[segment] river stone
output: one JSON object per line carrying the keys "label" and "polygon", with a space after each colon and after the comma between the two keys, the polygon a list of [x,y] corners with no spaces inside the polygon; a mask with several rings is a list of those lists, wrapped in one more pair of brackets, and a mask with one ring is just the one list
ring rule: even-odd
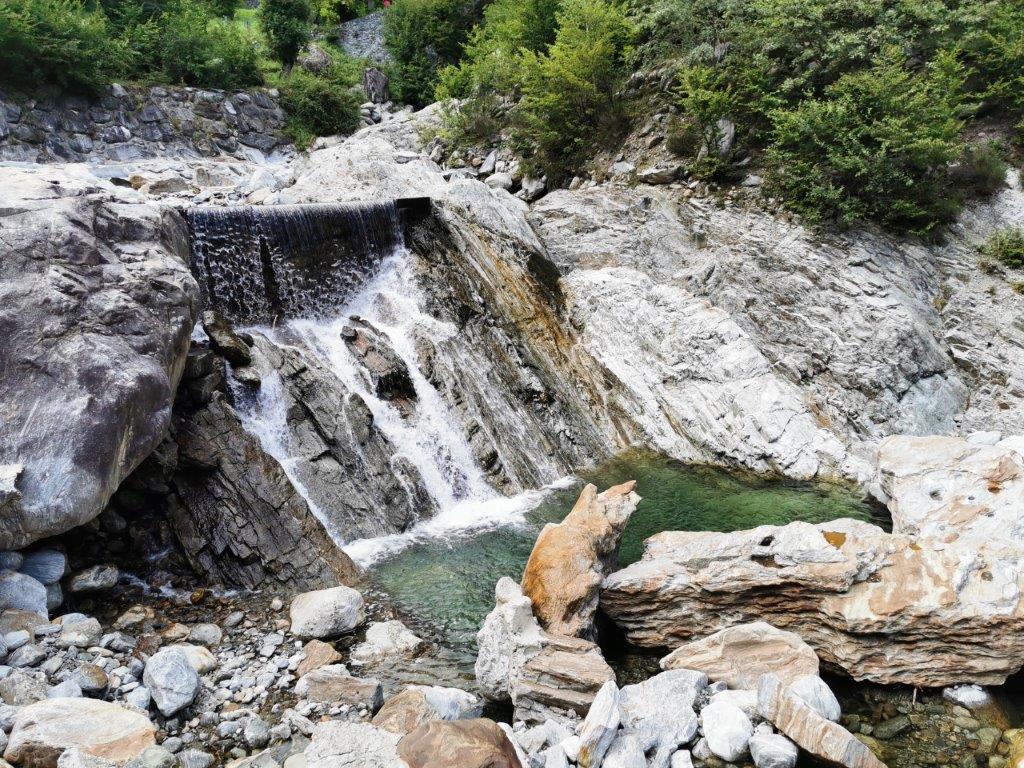
{"label": "river stone", "polygon": [[61,629],[57,639],[57,645],[62,648],[68,648],[74,646],[80,648],[86,648],[98,645],[102,637],[102,627],[97,619],[80,614],[67,614],[59,619]]}
{"label": "river stone", "polygon": [[115,768],[118,764],[112,761],[89,754],[77,748],[72,748],[64,751],[57,760],[57,768]]}
{"label": "river stone", "polygon": [[789,692],[797,697],[823,717],[834,722],[838,722],[841,716],[841,708],[839,702],[830,688],[818,675],[806,675],[795,680],[789,686]]}
{"label": "river stone", "polygon": [[403,736],[423,724],[432,720],[450,720],[479,718],[483,712],[482,702],[474,695],[456,688],[447,688],[436,686],[415,686],[410,686],[387,700],[371,721],[373,725],[399,735]]}
{"label": "river stone", "polygon": [[793,680],[805,675],[817,675],[819,667],[819,660],[813,649],[794,633],[778,629],[765,622],[756,622],[727,628],[679,647],[660,662],[663,669],[693,669],[705,672],[712,681],[722,681],[732,688],[756,690],[761,674],[772,672],[785,680]]}
{"label": "river stone", "polygon": [[296,669],[296,675],[300,678],[312,671],[321,667],[337,663],[342,660],[342,655],[336,651],[332,645],[317,639],[312,639],[303,646],[303,652],[305,656]]}
{"label": "river stone", "polygon": [[0,696],[5,704],[17,707],[21,707],[44,699],[48,696],[45,682],[32,674],[16,669],[0,681]]}
{"label": "river stone", "polygon": [[211,651],[203,646],[182,643],[169,646],[169,648],[178,649],[185,653],[189,663],[196,672],[201,675],[213,670],[217,667],[217,659]]}
{"label": "river stone", "polygon": [[363,599],[359,592],[344,585],[332,588],[307,592],[293,598],[290,608],[291,628],[292,633],[300,637],[321,639],[335,637],[351,631],[361,624],[365,616]]}
{"label": "river stone", "polygon": [[679,750],[671,755],[670,762],[670,768],[693,768],[693,762],[691,752],[688,750]]}
{"label": "river stone", "polygon": [[143,711],[148,711],[152,698],[150,690],[145,686],[139,686],[128,693],[125,697],[125,702],[127,705]]}
{"label": "river stone", "polygon": [[161,746],[149,746],[141,754],[127,763],[124,768],[175,768],[177,761],[173,753]]}
{"label": "river stone", "polygon": [[79,572],[73,575],[68,585],[68,591],[73,594],[88,592],[110,590],[116,585],[120,576],[119,570],[114,565],[96,565]]}
{"label": "river stone", "polygon": [[26,644],[15,651],[10,655],[6,661],[7,665],[14,668],[20,668],[33,667],[39,664],[47,658],[47,651],[39,645],[35,644]]}
{"label": "river stone", "polygon": [[700,720],[708,747],[714,755],[728,762],[737,762],[747,753],[749,740],[755,730],[748,716],[739,708],[726,703],[715,703],[707,705],[701,712]]}
{"label": "river stone", "polygon": [[312,671],[300,679],[295,687],[295,695],[319,703],[343,703],[357,706],[364,705],[372,712],[376,712],[383,704],[383,691],[379,680],[351,676],[344,665],[337,664],[324,666]]}
{"label": "river stone", "polygon": [[163,649],[154,654],[146,663],[142,681],[150,692],[154,703],[163,715],[168,717],[191,704],[201,688],[199,676],[190,663],[188,654],[181,649],[172,647]]}
{"label": "river stone", "polygon": [[798,748],[794,743],[782,735],[769,733],[756,733],[750,738],[749,749],[756,768],[795,768],[798,757]]}
{"label": "river stone", "polygon": [[194,644],[208,647],[212,647],[220,644],[223,637],[223,631],[215,624],[211,623],[195,624],[189,632],[189,640]]}
{"label": "river stone", "polygon": [[703,672],[680,669],[664,672],[637,684],[623,687],[620,692],[620,708],[623,728],[640,739],[644,752],[665,745],[676,747],[689,742],[697,732],[698,724],[695,706],[707,687],[709,678]]}
{"label": "river stone", "polygon": [[11,571],[0,573],[0,610],[10,609],[31,612],[43,617],[48,617],[48,608],[46,587],[36,579],[28,575]]}
{"label": "river stone", "polygon": [[423,645],[423,641],[398,620],[392,620],[385,622],[376,622],[367,627],[366,640],[353,648],[350,654],[350,663],[357,665],[379,662],[392,657],[412,654]]}
{"label": "river stone", "polygon": [[444,721],[436,720],[423,724],[402,738],[397,747],[398,755],[411,768],[523,768],[512,743],[497,723],[485,718],[468,720]]}
{"label": "river stone", "polygon": [[28,643],[32,638],[32,634],[27,630],[22,629],[13,631],[6,633],[3,637],[3,642],[6,648],[5,653],[18,649]]}
{"label": "river stone", "polygon": [[[0,571],[4,571],[9,570],[18,571],[22,565],[23,559],[22,553],[10,550],[2,550],[0,553]],[[0,475],[5,470],[0,467]]]}
{"label": "river stone", "polygon": [[757,718],[757,694],[756,690],[748,690],[734,689],[732,690],[724,690],[714,693],[710,698],[709,703],[722,703],[731,705],[740,709],[752,719]]}
{"label": "river stone", "polygon": [[58,609],[64,603],[64,598],[62,589],[60,583],[55,583],[46,586],[46,595],[48,611],[52,612]]}
{"label": "river stone", "polygon": [[313,731],[311,741],[305,752],[306,768],[410,768],[399,756],[397,748],[400,738],[396,735],[366,723],[353,723],[334,720],[318,724]]}
{"label": "river stone", "polygon": [[50,699],[59,698],[81,698],[84,694],[81,686],[75,679],[69,679],[50,687],[47,691],[46,698]]}
{"label": "river stone", "polygon": [[848,768],[885,768],[884,764],[876,758],[869,748],[840,725],[824,718],[797,696],[791,693],[785,683],[775,675],[767,674],[762,677],[758,691],[758,707],[760,715],[772,724],[799,747],[826,762]]}
{"label": "river stone", "polygon": [[112,703],[89,699],[70,698],[45,700],[25,707],[17,716],[4,757],[10,762],[35,768],[55,768],[62,752],[67,749],[76,748],[90,755],[116,762],[129,761],[155,742],[155,728],[147,717]]}
{"label": "river stone", "polygon": [[604,756],[614,739],[620,724],[620,692],[613,681],[609,681],[599,691],[577,733],[581,741],[577,763],[582,768],[598,768]]}
{"label": "river stone", "polygon": [[0,209],[11,211],[0,275],[0,324],[11,342],[0,349],[0,412],[6,414],[0,429],[0,465],[23,464],[16,484],[21,498],[0,516],[0,548],[20,548],[86,523],[101,512],[120,483],[163,439],[170,424],[171,408],[198,306],[198,288],[188,269],[187,231],[181,215],[140,202],[138,195],[72,166],[51,165],[7,170],[0,194]]}
{"label": "river stone", "polygon": [[561,523],[546,525],[538,537],[525,568],[522,583],[523,594],[531,599],[534,613],[543,628],[555,634],[593,639],[595,635],[594,618],[596,614],[601,582],[617,565],[620,538],[640,498],[634,491],[635,480],[608,489],[599,495],[596,486],[587,484],[573,508]]}
{"label": "river stone", "polygon": [[79,686],[82,692],[93,695],[98,694],[105,690],[109,684],[108,676],[103,668],[95,664],[87,662],[82,662],[76,668],[70,679]]}
{"label": "river stone", "polygon": [[64,575],[67,569],[67,558],[65,553],[50,549],[41,549],[24,554],[20,572],[35,579],[44,585],[57,583]]}

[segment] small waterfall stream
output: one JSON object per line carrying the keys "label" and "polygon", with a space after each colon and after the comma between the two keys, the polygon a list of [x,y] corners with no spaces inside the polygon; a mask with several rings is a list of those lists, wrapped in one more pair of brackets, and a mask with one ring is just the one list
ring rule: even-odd
{"label": "small waterfall stream", "polygon": [[[265,372],[256,397],[236,397],[243,424],[279,463],[334,539],[356,560],[367,564],[420,538],[518,521],[543,498],[544,492],[530,492],[506,499],[490,487],[476,462],[458,416],[421,371],[416,338],[449,339],[457,330],[422,311],[423,300],[413,277],[397,211],[391,204],[196,209],[190,215],[193,243],[192,269],[204,286],[206,305],[219,310],[238,325],[315,360],[340,382],[341,389],[360,397],[372,413],[373,423],[393,449],[390,465],[400,482],[405,482],[397,465],[408,463],[431,499],[438,513],[402,532],[353,540],[341,531],[327,504],[303,478],[280,375]],[[415,389],[415,410],[410,414],[380,395],[343,335],[354,317],[371,325],[406,366]],[[415,490],[407,488],[411,503]]]}

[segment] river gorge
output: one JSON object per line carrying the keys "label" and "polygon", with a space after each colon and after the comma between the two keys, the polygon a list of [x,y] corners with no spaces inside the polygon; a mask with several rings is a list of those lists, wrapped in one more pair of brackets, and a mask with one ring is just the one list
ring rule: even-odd
{"label": "river gorge", "polygon": [[[1001,276],[977,268],[977,247],[994,227],[1024,224],[1024,196],[1016,170],[993,198],[971,205],[940,243],[892,236],[870,228],[823,236],[749,197],[632,171],[538,192],[517,176],[518,195],[491,180],[515,168],[500,154],[487,172],[439,166],[422,138],[439,118],[438,106],[385,113],[376,125],[282,156],[74,158],[85,162],[7,162],[0,166],[0,415],[0,724],[7,763],[20,766],[488,766],[516,768],[682,768],[695,765],[1016,768],[1024,756],[1018,675],[1024,662],[1024,297]],[[455,743],[478,757],[421,758],[442,754]],[[669,161],[652,150],[648,172]]]}

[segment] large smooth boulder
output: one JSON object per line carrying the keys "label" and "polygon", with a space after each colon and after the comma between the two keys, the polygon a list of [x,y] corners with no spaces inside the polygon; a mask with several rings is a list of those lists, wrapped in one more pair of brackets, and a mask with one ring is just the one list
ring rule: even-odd
{"label": "large smooth boulder", "polygon": [[543,634],[533,613],[530,599],[523,594],[519,584],[507,577],[501,577],[495,585],[495,608],[489,613],[477,635],[478,654],[475,664],[475,677],[483,695],[494,702],[510,701],[510,681],[516,677],[520,667],[540,651],[544,644]]}
{"label": "large smooth boulder", "polygon": [[45,586],[35,579],[27,575],[11,571],[0,572],[0,610],[12,610],[28,612],[44,618],[48,616],[47,592]]}
{"label": "large smooth boulder", "polygon": [[823,717],[789,689],[787,685],[776,676],[768,674],[762,677],[758,691],[758,709],[760,715],[801,748],[825,762],[848,768],[886,768],[865,744],[857,739],[842,726]]}
{"label": "large smooth boulder", "polygon": [[482,714],[482,701],[472,694],[459,689],[434,686],[420,686],[414,685],[389,698],[373,718],[373,725],[399,735],[403,736],[423,724],[432,720],[450,720],[479,718]]}
{"label": "large smooth boulder", "polygon": [[635,480],[610,488],[599,495],[595,486],[588,483],[571,511],[560,524],[547,524],[538,537],[524,571],[522,582],[523,593],[531,599],[534,613],[543,628],[555,634],[593,639],[595,635],[594,619],[597,608],[601,581],[617,566],[620,537],[641,498],[633,491]]}
{"label": "large smooth boulder", "polygon": [[470,720],[443,721],[436,720],[423,724],[402,738],[398,745],[398,754],[410,768],[523,768],[513,745],[502,729],[492,720],[481,718]]}
{"label": "large smooth boulder", "polygon": [[0,210],[4,210],[4,257],[0,263],[0,338],[0,462],[4,477],[14,476],[13,487],[4,491],[0,521],[0,549],[19,548],[89,521],[101,512],[122,480],[157,446],[169,427],[174,393],[182,371],[197,310],[198,289],[187,267],[188,246],[184,219],[172,210],[144,204],[139,194],[96,178],[83,166],[6,168],[0,194]]}
{"label": "large smooth boulder", "polygon": [[189,653],[178,647],[169,647],[156,652],[146,663],[143,675],[143,682],[150,691],[154,702],[162,714],[170,716],[191,704],[195,699],[201,687],[199,676],[192,664]]}
{"label": "large smooth boulder", "polygon": [[290,607],[291,631],[298,637],[319,639],[336,637],[351,631],[361,624],[365,618],[364,603],[362,596],[357,590],[344,586],[302,593],[293,599]]}
{"label": "large smooth boulder", "polygon": [[663,669],[689,669],[704,672],[713,682],[722,681],[732,688],[755,690],[762,674],[772,673],[789,682],[804,675],[816,675],[819,670],[819,660],[813,649],[796,634],[778,629],[765,622],[755,622],[727,628],[679,647],[660,662]]}
{"label": "large smooth boulder", "polygon": [[56,768],[58,760],[65,750],[75,748],[89,755],[121,763],[136,757],[155,743],[155,727],[146,716],[109,702],[80,698],[56,698],[37,702],[22,709],[16,717],[3,758],[16,765],[34,768]]}
{"label": "large smooth boulder", "polygon": [[915,537],[887,533],[869,523],[841,520],[816,525],[800,522],[733,532],[666,532],[647,539],[643,559],[605,579],[601,607],[635,645],[654,648],[670,647],[736,624],[765,621],[802,637],[827,667],[842,669],[856,679],[924,686],[945,686],[960,683],[999,684],[1024,665],[1024,571],[1019,567],[1021,548],[1014,542],[974,539],[932,545]]}

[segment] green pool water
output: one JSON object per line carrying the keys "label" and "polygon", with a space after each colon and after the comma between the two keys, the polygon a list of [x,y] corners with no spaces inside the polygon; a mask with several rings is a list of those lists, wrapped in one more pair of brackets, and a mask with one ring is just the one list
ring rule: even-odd
{"label": "green pool water", "polygon": [[571,508],[585,482],[593,482],[601,489],[635,478],[642,499],[627,528],[619,551],[623,566],[640,559],[644,539],[664,530],[739,530],[762,524],[782,524],[796,520],[821,522],[845,516],[885,524],[877,505],[851,489],[742,475],[708,467],[686,465],[659,455],[630,451],[580,475],[579,483],[553,492],[528,515],[525,523],[452,538],[423,540],[374,566],[374,576],[379,587],[391,596],[401,610],[431,628],[448,647],[468,660],[471,669],[476,632],[493,605],[493,587],[503,574],[519,580],[538,533],[545,523],[561,521]]}

